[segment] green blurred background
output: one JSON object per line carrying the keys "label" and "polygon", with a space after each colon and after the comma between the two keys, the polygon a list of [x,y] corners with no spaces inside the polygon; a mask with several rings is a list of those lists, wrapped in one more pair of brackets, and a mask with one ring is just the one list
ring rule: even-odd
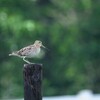
{"label": "green blurred background", "polygon": [[16,57],[9,57],[8,54],[30,44],[33,44],[35,40],[41,40],[45,46],[51,50],[49,51],[45,50],[45,55],[38,59],[29,59],[33,62],[42,63],[43,65],[43,95],[46,96],[61,95],[76,94],[79,90],[86,89],[91,89],[95,93],[100,93],[100,0],[0,0],[0,98],[23,98],[23,66],[24,62],[20,59]]}

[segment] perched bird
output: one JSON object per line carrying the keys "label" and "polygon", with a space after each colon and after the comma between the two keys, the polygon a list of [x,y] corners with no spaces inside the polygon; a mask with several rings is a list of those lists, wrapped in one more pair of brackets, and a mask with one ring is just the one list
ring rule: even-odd
{"label": "perched bird", "polygon": [[10,54],[8,55],[11,56],[17,56],[21,58],[23,58],[23,59],[25,62],[30,64],[32,62],[30,62],[24,58],[31,58],[36,56],[40,53],[41,49],[41,47],[45,48],[47,47],[43,46],[42,42],[38,40],[36,40],[34,44],[28,46],[23,48],[18,51],[13,52]]}

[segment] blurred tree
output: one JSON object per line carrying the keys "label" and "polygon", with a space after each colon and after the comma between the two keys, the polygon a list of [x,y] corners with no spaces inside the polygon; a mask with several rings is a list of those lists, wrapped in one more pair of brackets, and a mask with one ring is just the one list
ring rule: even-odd
{"label": "blurred tree", "polygon": [[6,98],[23,97],[23,89],[22,68],[23,64],[21,59],[10,57],[7,55],[12,51],[17,50],[23,47],[33,43],[37,39],[42,40],[45,45],[51,50],[47,51],[45,57],[41,59],[34,59],[35,62],[40,62],[44,64],[43,73],[44,71],[43,87],[44,95],[56,95],[69,94],[73,94],[77,93],[80,89],[90,89],[97,93],[100,92],[99,86],[100,82],[100,78],[99,74],[100,66],[99,62],[100,56],[100,32],[99,28],[100,24],[99,18],[100,14],[100,6],[99,8],[100,3],[99,1],[87,0],[72,1],[70,0],[33,0],[0,0],[0,60],[1,64],[0,71],[0,98]]}

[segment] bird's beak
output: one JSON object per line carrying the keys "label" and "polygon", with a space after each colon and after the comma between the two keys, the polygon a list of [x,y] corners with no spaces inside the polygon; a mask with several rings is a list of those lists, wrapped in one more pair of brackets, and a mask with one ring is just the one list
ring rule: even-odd
{"label": "bird's beak", "polygon": [[46,48],[43,44],[42,47],[48,50],[50,49]]}
{"label": "bird's beak", "polygon": [[43,45],[42,46],[43,48],[47,48]]}

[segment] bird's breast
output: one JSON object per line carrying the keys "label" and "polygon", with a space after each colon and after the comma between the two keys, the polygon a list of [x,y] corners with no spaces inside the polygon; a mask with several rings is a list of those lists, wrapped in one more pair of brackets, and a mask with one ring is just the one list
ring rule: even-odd
{"label": "bird's breast", "polygon": [[37,56],[39,53],[40,52],[40,48],[33,48],[30,52],[27,57],[31,58]]}

